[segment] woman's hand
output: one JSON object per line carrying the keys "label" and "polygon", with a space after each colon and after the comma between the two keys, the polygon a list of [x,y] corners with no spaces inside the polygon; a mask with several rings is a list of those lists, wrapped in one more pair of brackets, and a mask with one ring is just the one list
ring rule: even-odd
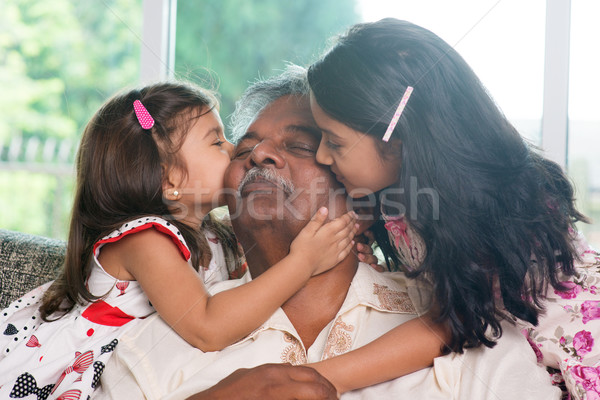
{"label": "woman's hand", "polygon": [[383,265],[379,265],[379,260],[374,254],[372,246],[374,242],[374,235],[370,230],[366,230],[364,233],[355,237],[355,241],[356,243],[355,248],[359,261],[369,264],[374,269],[379,272],[383,272],[385,269]]}

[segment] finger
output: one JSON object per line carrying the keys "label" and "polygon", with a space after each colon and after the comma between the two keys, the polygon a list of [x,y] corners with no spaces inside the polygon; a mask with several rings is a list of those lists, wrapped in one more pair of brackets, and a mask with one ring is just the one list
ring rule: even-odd
{"label": "finger", "polygon": [[344,249],[349,246],[350,246],[350,250],[352,250],[355,244],[355,242],[352,237],[348,235],[338,240],[337,246],[340,251],[342,250],[340,249]]}
{"label": "finger", "polygon": [[368,237],[363,234],[365,233],[362,233],[358,235],[357,234],[355,239],[357,242],[364,243],[368,243]]}
{"label": "finger", "polygon": [[369,265],[375,270],[379,272],[383,272],[385,271],[384,267],[375,263],[373,263]]}
{"label": "finger", "polygon": [[365,255],[365,259],[364,262],[368,264],[376,264],[379,262],[378,258],[374,255]]}
{"label": "finger", "polygon": [[297,399],[303,400],[322,399],[338,399],[337,391],[331,382],[330,382],[313,368],[305,366],[297,366],[289,368],[289,377],[297,383],[294,393],[298,395]]}
{"label": "finger", "polygon": [[339,228],[337,235],[339,236],[344,235],[351,235],[354,237],[356,233],[360,226],[360,225],[355,223],[351,223]]}
{"label": "finger", "polygon": [[290,379],[300,382],[330,382],[325,378],[315,369],[311,367],[302,365],[294,366],[290,364],[285,365],[289,365],[288,372]]}
{"label": "finger", "polygon": [[367,243],[368,245],[372,245],[375,241],[374,233],[372,231],[368,230],[363,233],[368,239]]}
{"label": "finger", "polygon": [[354,236],[356,228],[354,223],[352,219],[348,219],[347,214],[342,217],[337,218],[330,222],[324,227],[321,229],[327,229],[326,233],[330,235],[336,241],[346,236]]}
{"label": "finger", "polygon": [[[293,382],[281,388],[283,392],[277,398],[283,399],[292,398],[296,400],[337,400],[338,398],[336,389],[330,382]],[[288,393],[294,397],[287,397]]]}
{"label": "finger", "polygon": [[359,253],[358,256],[359,260],[364,263],[372,265],[376,265],[378,262],[379,261],[376,256],[372,255],[368,255],[361,253]]}
{"label": "finger", "polygon": [[366,255],[370,255],[374,253],[373,248],[369,245],[364,244],[360,243],[357,243],[356,247],[358,252],[359,252]]}
{"label": "finger", "polygon": [[356,231],[356,226],[354,225],[347,225],[343,227],[342,227],[332,236],[333,240],[339,242],[347,238],[354,239],[354,238]]}
{"label": "finger", "polygon": [[349,211],[341,217],[339,218],[341,219],[348,223],[353,223],[357,221],[358,219],[358,218],[357,214],[353,211]]}
{"label": "finger", "polygon": [[314,234],[322,227],[326,220],[329,212],[326,207],[321,207],[313,216],[309,222],[304,229],[309,233]]}
{"label": "finger", "polygon": [[[319,385],[323,388],[327,389],[326,393],[330,394],[333,393],[335,399],[339,398],[335,386],[330,382],[314,368],[307,366],[300,365],[298,366],[290,366],[288,371],[290,379],[300,383],[310,383]],[[327,399],[330,397],[322,397]]]}
{"label": "finger", "polygon": [[333,219],[333,221],[335,221],[342,224],[348,224],[352,223],[355,219],[352,213],[350,212],[348,212],[339,217]]}
{"label": "finger", "polygon": [[344,239],[344,240],[340,242],[339,248],[340,248],[337,261],[339,262],[346,258],[350,253],[352,250],[355,243],[354,240],[347,242],[347,239]]}
{"label": "finger", "polygon": [[335,220],[338,224],[340,230],[346,227],[351,227],[355,224],[355,219],[350,215],[349,214],[345,214],[345,215]]}

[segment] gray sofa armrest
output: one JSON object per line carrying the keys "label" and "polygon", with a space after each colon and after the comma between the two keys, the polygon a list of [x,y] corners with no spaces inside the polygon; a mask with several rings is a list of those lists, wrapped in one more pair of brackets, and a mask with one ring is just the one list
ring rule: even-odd
{"label": "gray sofa armrest", "polygon": [[65,242],[44,237],[0,229],[0,309],[5,308],[12,301],[34,288],[55,278],[64,262],[66,247]]}

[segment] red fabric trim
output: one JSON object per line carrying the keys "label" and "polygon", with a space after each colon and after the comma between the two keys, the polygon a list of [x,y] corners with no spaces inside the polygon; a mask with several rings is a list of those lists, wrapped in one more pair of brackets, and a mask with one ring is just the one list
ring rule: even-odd
{"label": "red fabric trim", "polygon": [[246,272],[248,268],[247,263],[248,262],[244,262],[242,266],[235,270],[230,272],[229,275],[229,279],[238,279],[242,277]]}
{"label": "red fabric trim", "polygon": [[177,235],[161,224],[155,221],[151,221],[144,224],[123,233],[117,237],[101,240],[95,243],[93,249],[93,253],[95,254],[97,249],[100,244],[103,244],[115,242],[124,237],[132,233],[134,233],[151,228],[153,228],[160,232],[164,233],[171,237],[174,243],[179,249],[183,257],[187,262],[190,258],[191,254],[185,245],[181,241],[177,236]]}
{"label": "red fabric trim", "polygon": [[104,301],[100,300],[93,303],[84,310],[82,317],[90,321],[101,325],[112,326],[122,326],[136,318],[125,313],[117,307],[113,307]]}

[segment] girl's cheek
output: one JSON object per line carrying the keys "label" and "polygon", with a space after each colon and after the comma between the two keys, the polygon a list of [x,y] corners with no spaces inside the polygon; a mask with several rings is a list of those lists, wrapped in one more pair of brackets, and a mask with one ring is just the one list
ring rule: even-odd
{"label": "girl's cheek", "polygon": [[230,159],[232,158],[234,153],[235,147],[233,144],[225,139],[225,140],[227,144],[226,151]]}

